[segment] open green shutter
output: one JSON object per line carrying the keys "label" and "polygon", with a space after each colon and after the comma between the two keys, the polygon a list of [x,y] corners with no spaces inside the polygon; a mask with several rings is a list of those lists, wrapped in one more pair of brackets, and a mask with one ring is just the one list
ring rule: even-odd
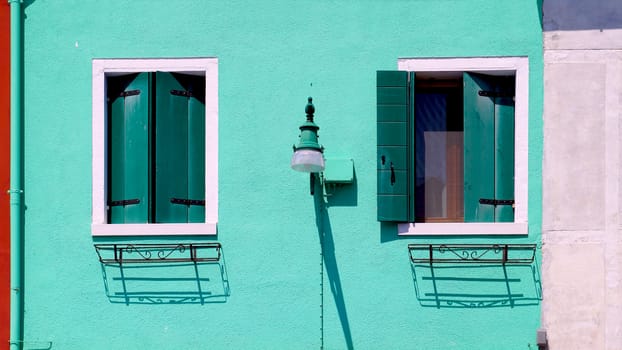
{"label": "open green shutter", "polygon": [[[187,88],[192,93],[188,101],[188,195],[190,199],[202,201],[205,204],[205,121],[205,79],[201,77],[191,76],[186,76]],[[188,207],[188,222],[195,223],[200,223],[205,222],[205,205],[194,205]]]}
{"label": "open green shutter", "polygon": [[150,116],[150,76],[148,72],[134,75],[108,78],[108,133],[109,137],[108,146],[108,193],[109,223],[149,223],[150,154],[149,122]]}
{"label": "open green shutter", "polygon": [[[514,190],[515,148],[514,150],[515,141],[514,137],[515,133],[514,86],[514,79],[504,78],[499,78],[497,87],[498,95],[495,99],[495,198],[498,200],[514,200]],[[497,205],[495,209],[495,222],[514,222],[514,205],[506,204],[504,205]]]}
{"label": "open green shutter", "polygon": [[414,221],[414,137],[414,73],[402,71],[377,71],[377,210],[378,221],[410,222]]}
{"label": "open green shutter", "polygon": [[155,213],[156,223],[204,222],[205,212],[204,208],[205,194],[205,118],[204,93],[204,79],[178,74],[160,72],[156,74],[155,153]]}
{"label": "open green shutter", "polygon": [[499,201],[512,201],[514,197],[514,109],[512,92],[505,88],[504,79],[497,77],[471,73],[464,73],[463,77],[464,81],[464,208],[465,222],[485,222],[506,221],[510,222],[514,220],[513,206]]}

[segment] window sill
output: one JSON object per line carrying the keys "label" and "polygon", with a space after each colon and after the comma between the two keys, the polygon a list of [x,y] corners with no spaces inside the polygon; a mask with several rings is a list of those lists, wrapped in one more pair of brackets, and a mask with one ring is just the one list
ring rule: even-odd
{"label": "window sill", "polygon": [[528,235],[528,223],[513,223],[398,223],[398,235],[407,236],[432,235]]}
{"label": "window sill", "polygon": [[217,235],[217,227],[216,223],[199,223],[183,224],[178,224],[92,224],[91,227],[92,236],[145,236],[168,235]]}

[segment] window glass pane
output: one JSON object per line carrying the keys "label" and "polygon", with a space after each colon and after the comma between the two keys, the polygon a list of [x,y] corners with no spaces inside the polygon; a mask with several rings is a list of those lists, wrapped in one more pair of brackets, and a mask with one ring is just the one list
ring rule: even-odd
{"label": "window glass pane", "polygon": [[427,87],[423,89],[419,89],[417,93],[415,113],[416,123],[416,217],[418,222],[462,222],[464,214],[463,197],[463,141],[461,99],[458,87],[458,80],[453,87]]}

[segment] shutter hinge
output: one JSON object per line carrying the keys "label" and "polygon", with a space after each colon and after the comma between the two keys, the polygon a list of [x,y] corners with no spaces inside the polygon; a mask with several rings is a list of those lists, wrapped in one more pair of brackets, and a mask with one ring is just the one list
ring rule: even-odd
{"label": "shutter hinge", "polygon": [[492,98],[503,97],[510,97],[514,98],[514,94],[512,93],[504,92],[500,92],[490,91],[480,90],[478,93],[479,96],[492,97]]}
{"label": "shutter hinge", "polygon": [[125,91],[121,92],[119,96],[124,97],[138,95],[140,94],[140,90],[127,90],[129,91]]}
{"label": "shutter hinge", "polygon": [[195,200],[187,199],[175,198],[171,198],[170,201],[173,204],[180,204],[189,206],[193,205],[198,206],[205,206],[205,200]]}
{"label": "shutter hinge", "polygon": [[138,204],[140,203],[140,200],[138,199],[130,199],[126,200],[123,200],[111,201],[109,205],[112,206],[122,206]]}
{"label": "shutter hinge", "polygon": [[496,205],[494,206],[501,205],[510,205],[514,206],[515,202],[515,200],[511,199],[512,200],[508,200],[490,199],[480,198],[479,201],[480,204],[491,205]]}
{"label": "shutter hinge", "polygon": [[173,95],[178,96],[188,97],[192,97],[195,95],[190,91],[176,90],[172,90],[169,92]]}

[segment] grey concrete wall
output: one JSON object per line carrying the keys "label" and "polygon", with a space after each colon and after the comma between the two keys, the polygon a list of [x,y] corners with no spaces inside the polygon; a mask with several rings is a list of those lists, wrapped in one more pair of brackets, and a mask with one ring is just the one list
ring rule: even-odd
{"label": "grey concrete wall", "polygon": [[622,47],[622,1],[618,0],[543,0],[543,25],[545,50],[561,50],[580,49],[584,50],[595,49],[618,49]]}
{"label": "grey concrete wall", "polygon": [[622,2],[618,0],[543,0],[543,14],[544,12],[543,25],[545,31],[551,31],[564,30],[569,31],[596,29],[609,29],[622,27]]}
{"label": "grey concrete wall", "polygon": [[587,1],[545,0],[543,9],[544,43],[544,157],[543,180],[543,326],[547,329],[550,349],[622,349],[622,228],[620,218],[622,207],[621,176],[622,100],[622,1]]}

